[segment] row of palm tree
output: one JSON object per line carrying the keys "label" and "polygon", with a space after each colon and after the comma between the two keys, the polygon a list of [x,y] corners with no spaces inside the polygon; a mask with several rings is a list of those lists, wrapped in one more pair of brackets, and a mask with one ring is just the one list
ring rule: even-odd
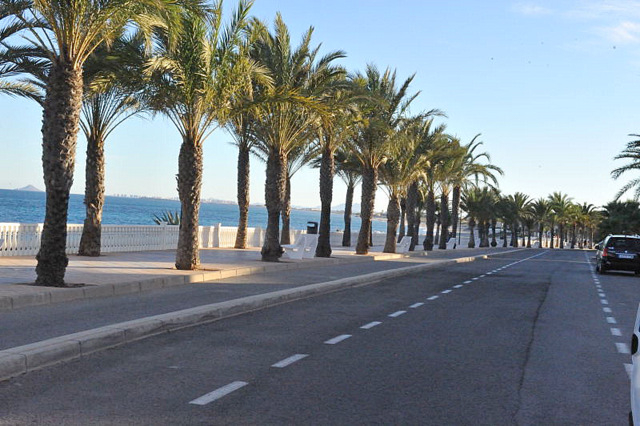
{"label": "row of palm tree", "polygon": [[[475,138],[467,144],[446,133],[446,127],[433,121],[445,114],[436,109],[411,116],[410,107],[420,92],[411,92],[412,77],[399,81],[394,70],[368,65],[363,72],[349,72],[335,63],[346,55],[338,50],[320,56],[320,46],[312,43],[313,27],[306,30],[299,44],[293,47],[287,25],[278,13],[272,26],[249,16],[252,1],[241,0],[229,21],[224,23],[222,0],[210,5],[196,0],[150,0],[58,1],[0,0],[0,17],[5,25],[0,32],[0,90],[7,94],[24,96],[39,102],[43,110],[43,164],[46,192],[46,214],[38,260],[36,285],[63,286],[68,259],[65,253],[68,200],[73,177],[77,134],[81,128],[88,142],[85,191],[86,217],[79,254],[91,256],[100,255],[100,228],[105,189],[104,148],[108,135],[127,118],[140,113],[166,115],[182,137],[178,161],[177,188],[181,205],[180,229],[175,263],[177,269],[194,269],[199,266],[198,229],[204,143],[215,128],[224,127],[231,133],[238,148],[238,192],[239,220],[236,248],[246,247],[250,159],[252,154],[266,162],[265,201],[269,218],[261,254],[263,261],[278,261],[289,238],[288,217],[290,210],[291,178],[298,169],[315,158],[320,172],[321,217],[316,256],[330,257],[329,230],[334,177],[337,173],[347,185],[344,244],[350,244],[350,212],[354,186],[362,182],[361,223],[355,253],[368,254],[371,238],[371,223],[377,186],[382,185],[389,196],[387,241],[383,250],[393,252],[399,234],[412,236],[411,250],[417,245],[421,213],[426,210],[427,237],[423,242],[424,249],[447,248],[449,224],[455,236],[461,197],[482,183],[496,185],[500,168],[482,161],[490,156],[476,152],[481,143]],[[433,240],[438,207],[441,233]]]}
{"label": "row of palm tree", "polygon": [[[591,204],[581,204],[573,203],[571,198],[560,192],[554,192],[546,198],[531,199],[525,194],[518,192],[508,195],[503,195],[497,190],[486,187],[475,187],[465,192],[462,198],[462,208],[467,214],[472,236],[467,246],[475,248],[475,241],[473,237],[473,229],[477,224],[480,237],[480,247],[496,246],[496,223],[502,223],[503,247],[508,245],[515,247],[522,245],[530,248],[532,235],[537,232],[540,247],[557,248],[564,248],[566,244],[572,248],[589,248],[593,246],[595,235],[603,218],[602,212],[598,210]],[[489,244],[489,232],[492,228],[492,242]],[[508,244],[507,231],[512,235]],[[518,242],[521,236],[522,242]]]}

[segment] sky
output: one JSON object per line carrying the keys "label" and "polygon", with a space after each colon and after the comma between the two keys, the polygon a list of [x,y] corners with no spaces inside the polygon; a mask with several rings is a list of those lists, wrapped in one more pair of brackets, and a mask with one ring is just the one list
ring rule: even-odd
{"label": "sky", "polygon": [[[454,1],[418,0],[256,0],[251,14],[270,23],[279,10],[288,26],[295,44],[309,26],[314,26],[313,43],[322,45],[322,53],[342,49],[348,56],[339,62],[350,71],[363,70],[369,64],[396,69],[400,81],[416,73],[410,90],[420,92],[410,111],[416,114],[436,107],[446,113],[447,132],[467,143],[479,132],[483,151],[490,154],[491,162],[505,170],[498,184],[505,195],[520,191],[535,199],[559,190],[577,201],[601,206],[612,200],[619,188],[636,176],[630,173],[614,182],[609,173],[626,162],[614,159],[633,138],[628,135],[640,132],[640,1],[602,0],[563,0],[531,2],[458,0]],[[158,116],[129,119],[114,131],[106,142],[106,194],[176,197],[177,160],[181,138],[170,122]],[[0,107],[0,188],[15,188],[31,185],[44,189],[41,160],[41,109],[30,100],[1,96]],[[227,132],[218,129],[205,143],[204,173],[202,197],[233,201],[236,197],[236,151]],[[319,206],[318,170],[304,168],[292,180],[292,205],[311,207]],[[253,157],[251,168],[251,203],[264,203],[265,166]],[[80,134],[72,193],[83,193],[86,142]],[[336,177],[333,205],[343,204],[347,187]],[[379,190],[376,199],[376,211],[386,209],[386,196]],[[228,17],[236,3],[228,0],[224,3]]]}

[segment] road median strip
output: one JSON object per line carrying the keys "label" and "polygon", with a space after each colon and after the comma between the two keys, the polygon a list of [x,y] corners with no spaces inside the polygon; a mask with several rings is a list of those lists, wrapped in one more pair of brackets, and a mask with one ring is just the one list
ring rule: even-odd
{"label": "road median strip", "polygon": [[[332,292],[364,284],[371,284],[386,279],[407,275],[429,269],[454,264],[474,261],[478,259],[487,259],[490,255],[484,254],[471,257],[433,261],[429,263],[398,268],[313,284],[225,301],[129,321],[62,336],[0,351],[0,380],[4,380],[54,364],[79,358],[98,351],[156,335],[170,332],[189,327],[208,323],[221,319],[289,302]],[[516,250],[492,254],[514,253]]]}

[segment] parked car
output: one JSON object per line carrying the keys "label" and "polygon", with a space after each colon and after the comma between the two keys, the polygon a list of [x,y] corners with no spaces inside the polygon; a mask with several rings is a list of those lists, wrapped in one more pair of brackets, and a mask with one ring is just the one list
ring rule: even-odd
{"label": "parked car", "polygon": [[609,235],[600,243],[596,245],[596,270],[602,274],[609,270],[617,270],[632,271],[637,274],[640,274],[640,236],[618,235]]}
{"label": "parked car", "polygon": [[629,424],[631,425],[635,424],[633,419],[640,419],[640,354],[638,351],[638,346],[640,335],[640,306],[639,304],[632,336],[631,349],[632,366],[630,378],[630,394],[631,410],[629,414]]}

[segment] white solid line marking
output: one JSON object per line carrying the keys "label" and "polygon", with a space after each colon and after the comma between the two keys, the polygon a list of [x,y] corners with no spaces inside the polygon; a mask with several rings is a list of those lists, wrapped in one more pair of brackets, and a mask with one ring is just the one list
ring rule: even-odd
{"label": "white solid line marking", "polygon": [[612,335],[615,336],[622,336],[621,332],[619,328],[611,328],[610,330]]}
{"label": "white solid line marking", "polygon": [[346,334],[345,334],[333,338],[326,341],[323,343],[333,345],[341,342],[353,336]]}
{"label": "white solid line marking", "polygon": [[623,343],[615,343],[617,349],[619,353],[624,354],[630,354],[630,350],[627,344]]}
{"label": "white solid line marking", "polygon": [[612,312],[611,308],[607,307],[604,307],[603,310],[605,313],[612,313]]}
{"label": "white solid line marking", "polygon": [[370,329],[378,325],[382,324],[382,323],[378,321],[374,321],[359,327],[362,329]]}
{"label": "white solid line marking", "polygon": [[283,368],[288,366],[308,356],[308,354],[296,354],[292,356],[291,356],[272,365],[272,367],[279,368]]}
{"label": "white solid line marking", "polygon": [[418,302],[412,305],[410,305],[410,308],[417,308],[424,305],[424,303],[422,302]]}
{"label": "white solid line marking", "polygon": [[441,291],[442,294],[447,294],[453,291],[449,289],[448,289],[446,290]]}
{"label": "white solid line marking", "polygon": [[397,317],[406,313],[408,311],[400,310],[402,311],[397,311],[393,313],[388,315],[388,316],[393,318]]}
{"label": "white solid line marking", "polygon": [[607,317],[606,319],[607,323],[612,324],[617,324],[617,322],[614,317]]}
{"label": "white solid line marking", "polygon": [[608,301],[609,300],[603,299],[600,301],[602,303],[600,304],[607,305],[609,304]]}
{"label": "white solid line marking", "polygon": [[189,404],[200,405],[204,405],[208,404],[229,394],[247,385],[247,382],[240,381],[236,381],[231,383],[189,402]]}
{"label": "white solid line marking", "polygon": [[625,363],[624,366],[629,378],[631,378],[631,377],[633,366],[632,364]]}
{"label": "white solid line marking", "polygon": [[467,281],[465,281],[464,284],[469,284],[473,281],[469,280]]}
{"label": "white solid line marking", "polygon": [[458,285],[453,286],[453,288],[454,288],[458,289],[463,287],[464,286],[460,284]]}
{"label": "white solid line marking", "polygon": [[440,296],[434,295],[436,296],[432,296],[427,299],[427,300],[431,301],[436,299]]}

